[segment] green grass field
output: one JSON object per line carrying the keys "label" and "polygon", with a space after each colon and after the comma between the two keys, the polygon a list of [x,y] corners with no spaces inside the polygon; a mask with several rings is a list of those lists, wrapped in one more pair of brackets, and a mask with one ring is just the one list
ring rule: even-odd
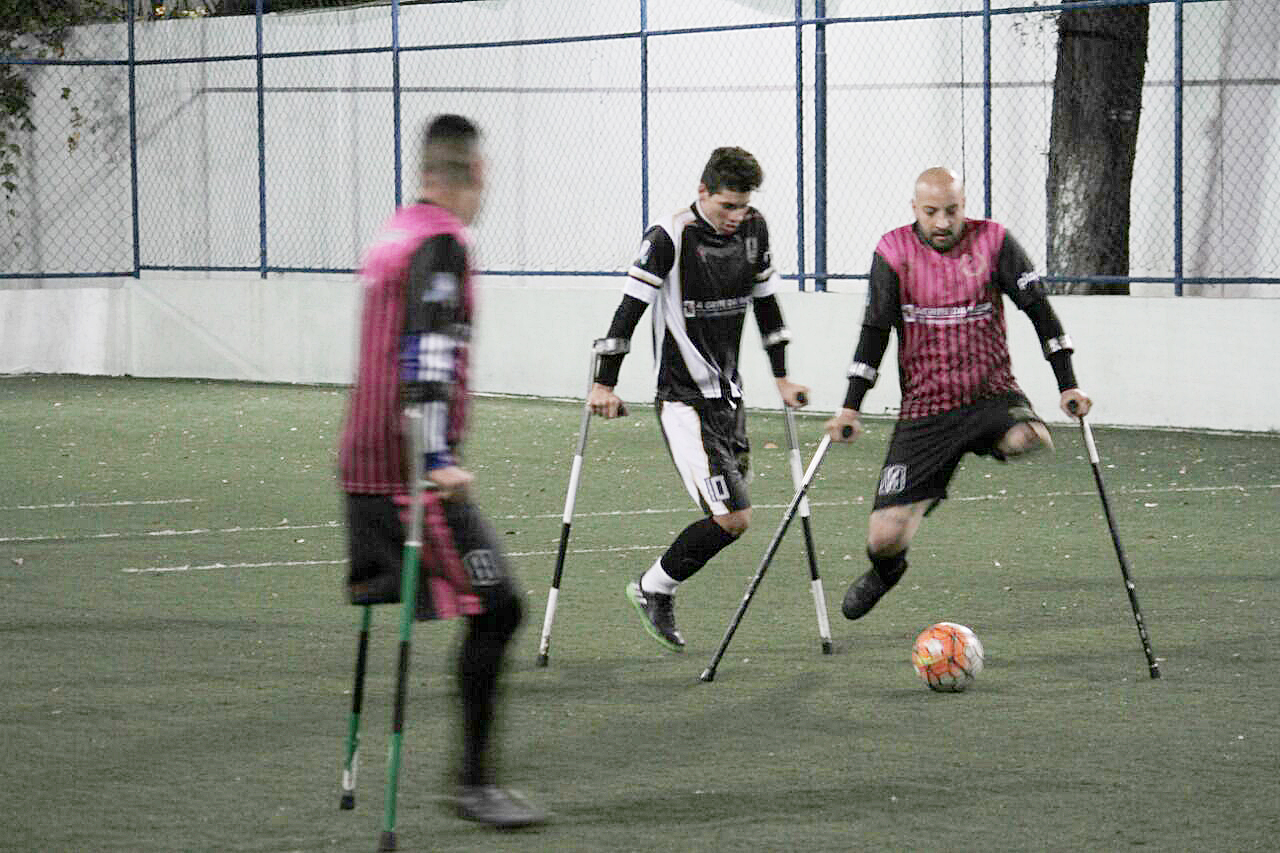
{"label": "green grass field", "polygon": [[[668,655],[646,636],[621,590],[696,514],[669,464],[650,407],[636,403],[629,419],[593,422],[548,669],[534,664],[580,411],[577,403],[482,397],[476,406],[467,460],[477,474],[476,500],[496,521],[528,592],[528,614],[511,662],[501,729],[503,779],[555,812],[546,828],[504,835],[457,820],[439,806],[454,751],[453,624],[421,624],[415,634],[398,828],[404,851],[1275,850],[1280,833],[1275,645],[1279,639],[1280,437],[1095,428],[1107,484],[1164,679],[1150,680],[1078,430],[1055,427],[1056,453],[1011,466],[970,458],[914,543],[910,573],[869,617],[852,624],[838,614],[845,585],[864,569],[865,516],[891,423],[875,420],[857,444],[832,448],[810,494],[836,654],[821,655],[799,525],[788,534],[712,684],[699,681],[791,496],[781,415],[752,412],[755,527],[681,590],[677,612],[689,652]],[[24,376],[0,378],[0,632],[6,659],[0,689],[0,753],[5,773],[0,849],[19,851],[373,851],[381,825],[398,613],[383,607],[375,614],[357,809],[336,808],[359,611],[342,603],[344,541],[333,471],[344,389],[206,382]],[[931,694],[909,667],[910,641],[929,623],[946,619],[971,625],[987,647],[987,668],[967,694]],[[799,419],[806,461],[820,436],[820,417]]]}

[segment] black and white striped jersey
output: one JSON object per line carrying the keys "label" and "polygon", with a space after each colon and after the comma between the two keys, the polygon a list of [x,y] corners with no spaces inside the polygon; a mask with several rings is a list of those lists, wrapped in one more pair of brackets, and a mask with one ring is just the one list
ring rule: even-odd
{"label": "black and white striped jersey", "polygon": [[752,207],[733,235],[720,235],[701,214],[696,203],[652,225],[646,232],[634,264],[629,268],[625,294],[652,306],[657,398],[688,403],[710,398],[734,399],[742,396],[738,364],[744,319],[753,299],[774,295],[779,282],[772,264],[767,225],[761,213]]}

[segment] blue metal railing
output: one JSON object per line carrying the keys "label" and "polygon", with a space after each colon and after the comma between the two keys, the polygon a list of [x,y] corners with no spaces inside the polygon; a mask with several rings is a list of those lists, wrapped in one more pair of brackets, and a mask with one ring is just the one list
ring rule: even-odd
{"label": "blue metal railing", "polygon": [[[829,271],[827,249],[828,131],[826,34],[831,25],[980,18],[982,26],[982,176],[984,216],[993,216],[992,141],[993,126],[992,21],[998,16],[1111,6],[1172,4],[1174,17],[1173,142],[1173,268],[1171,276],[1126,276],[1046,277],[1050,281],[1170,283],[1176,295],[1182,295],[1184,284],[1280,284],[1280,278],[1263,276],[1221,278],[1183,274],[1183,58],[1184,54],[1183,11],[1187,3],[1209,3],[1217,0],[1086,0],[1065,5],[1032,5],[992,9],[991,0],[982,0],[981,8],[914,13],[827,17],[825,0],[813,0],[814,17],[804,17],[805,0],[796,0],[792,20],[682,28],[650,29],[648,0],[636,0],[640,26],[634,31],[541,38],[402,45],[400,0],[390,0],[390,44],[383,46],[303,51],[266,51],[264,44],[264,0],[256,0],[254,53],[138,60],[135,39],[138,23],[130,2],[127,20],[128,59],[41,59],[0,57],[0,63],[14,65],[111,66],[127,67],[132,249],[132,270],[0,273],[6,279],[138,276],[143,271],[257,272],[262,278],[273,272],[348,273],[350,268],[271,264],[268,226],[265,63],[271,60],[342,55],[389,53],[392,71],[391,95],[394,130],[394,199],[402,204],[403,161],[400,64],[403,54],[411,52],[475,50],[635,39],[639,49],[639,87],[640,204],[643,228],[650,224],[649,43],[654,38],[713,33],[789,28],[794,30],[795,64],[796,272],[782,275],[802,289],[826,290],[828,281],[866,279],[866,273],[842,273]],[[139,209],[137,98],[136,69],[145,66],[254,61],[256,74],[258,181],[258,263],[254,265],[182,265],[145,263],[139,234],[146,211]],[[813,158],[814,170],[812,235],[806,234],[805,61],[805,32],[813,31]],[[620,275],[617,270],[483,269],[488,275],[567,276]],[[812,246],[813,270],[807,270],[807,250]]]}

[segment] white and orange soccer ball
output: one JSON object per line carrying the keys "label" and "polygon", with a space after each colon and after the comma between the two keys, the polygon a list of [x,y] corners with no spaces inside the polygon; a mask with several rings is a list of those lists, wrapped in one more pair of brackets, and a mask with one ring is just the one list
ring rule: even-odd
{"label": "white and orange soccer ball", "polygon": [[919,634],[914,643],[911,656],[913,666],[920,677],[933,691],[958,692],[965,690],[982,670],[984,663],[984,652],[982,644],[973,631],[964,625],[948,622],[937,622]]}

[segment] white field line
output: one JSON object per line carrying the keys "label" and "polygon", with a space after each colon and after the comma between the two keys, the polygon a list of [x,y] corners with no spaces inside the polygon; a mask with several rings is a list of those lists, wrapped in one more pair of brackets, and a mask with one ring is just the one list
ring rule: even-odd
{"label": "white field line", "polygon": [[[120,532],[79,535],[38,535],[34,537],[0,537],[1,543],[71,542],[78,540],[178,537],[248,533],[267,533],[276,531],[338,529],[339,521],[325,521],[318,524],[284,524],[265,526],[235,526],[231,528],[197,528],[189,530],[151,530],[136,533]],[[225,569],[265,569],[271,567],[345,565],[347,560],[296,560],[288,561],[213,563],[204,565],[134,567],[119,570],[126,574],[154,574]],[[1117,489],[1116,494],[1172,494],[1202,492],[1248,492],[1280,489],[1280,482],[1256,485],[1182,485],[1178,487],[1156,487],[1137,489]],[[1096,492],[1084,492],[1046,492],[1035,494],[1013,493],[974,494],[974,496],[950,498],[953,502],[1035,500],[1060,497],[1092,497]],[[663,508],[651,507],[638,510],[613,510],[575,513],[574,518],[685,514],[691,510],[686,506]],[[4,507],[0,508],[47,508],[156,505],[193,502],[193,498],[176,498],[168,501],[121,501],[98,503],[53,503],[43,506]],[[570,552],[579,555],[633,551],[656,551],[668,546],[661,543],[641,546],[616,546],[605,548],[572,548]],[[495,515],[494,520],[513,521],[559,518],[563,512],[542,512],[532,515]],[[811,501],[812,506],[840,507],[865,505],[864,497],[849,501]],[[554,548],[547,551],[511,552],[511,557],[540,557],[554,555]],[[788,503],[759,503],[755,507],[764,510],[782,510]]]}
{"label": "white field line", "polygon": [[94,502],[72,501],[39,505],[26,505],[0,506],[0,511],[39,510],[81,508],[93,508],[139,506],[169,505],[195,502],[195,498],[178,498],[174,499],[140,500],[125,500]]}
{"label": "white field line", "polygon": [[219,562],[201,565],[185,565],[121,569],[123,573],[135,574],[168,573],[225,569],[261,568],[272,567],[287,567],[333,565],[345,564],[347,560],[338,560],[277,561],[254,563],[234,563],[228,564]]}
{"label": "white field line", "polygon": [[115,539],[158,537],[174,537],[213,534],[231,534],[253,532],[286,531],[337,528],[339,524],[336,520],[322,523],[299,525],[279,525],[255,527],[243,527],[239,526],[216,529],[199,528],[184,530],[167,530],[132,532],[112,532],[78,535],[52,535],[17,537],[0,537],[0,543],[28,543]]}
{"label": "white field line", "polygon": [[[335,560],[277,561],[250,563],[215,563],[195,565],[191,564],[121,569],[121,573],[134,574],[146,574],[175,573],[224,569],[242,569],[280,567],[301,567],[343,565],[348,564],[348,559]],[[572,554],[585,554],[644,550],[651,551],[660,551],[667,547],[669,543],[660,545],[618,546],[604,548],[572,549]],[[549,556],[555,554],[556,550],[513,552],[507,555],[513,557]]]}
{"label": "white field line", "polygon": [[[205,528],[132,532],[110,532],[76,535],[57,534],[30,536],[0,537],[0,544],[15,543],[36,543],[172,537],[207,535],[221,535],[258,532],[336,529],[341,525],[336,520],[319,523],[247,527]],[[1169,487],[1117,490],[1114,495],[1145,495],[1158,494],[1233,491],[1244,493],[1254,490],[1280,490],[1280,483],[1247,487],[1238,485],[1191,487]],[[1033,494],[993,494],[948,498],[953,501],[962,502],[1094,496],[1096,491],[1064,492]],[[574,513],[574,518],[613,517],[684,513],[692,511],[688,506],[671,508],[652,508]],[[562,518],[562,511],[537,514],[512,514],[492,517],[496,520],[511,521]],[[811,501],[809,505],[817,507],[841,507],[865,505],[866,501],[861,497],[854,500],[830,501]],[[756,509],[784,509],[788,504],[756,504]]]}

